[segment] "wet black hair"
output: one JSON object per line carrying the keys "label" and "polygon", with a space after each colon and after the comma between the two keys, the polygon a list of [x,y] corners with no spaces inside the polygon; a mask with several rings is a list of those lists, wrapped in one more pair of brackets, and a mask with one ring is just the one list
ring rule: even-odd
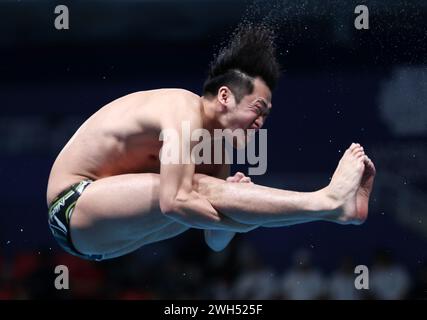
{"label": "wet black hair", "polygon": [[245,95],[253,93],[253,82],[254,78],[259,77],[265,82],[272,92],[280,75],[280,66],[276,56],[275,34],[274,30],[267,25],[263,24],[243,23],[238,26],[236,30],[232,35],[228,45],[224,46],[214,58],[210,65],[208,76],[203,87],[203,95],[209,97],[216,96],[221,86],[228,86],[234,95],[238,104]]}

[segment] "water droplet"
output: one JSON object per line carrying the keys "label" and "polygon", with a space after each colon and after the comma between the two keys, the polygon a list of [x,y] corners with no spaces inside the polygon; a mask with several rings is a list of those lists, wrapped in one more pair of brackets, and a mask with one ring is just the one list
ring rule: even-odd
{"label": "water droplet", "polygon": [[9,239],[6,244],[10,244],[11,242]]}
{"label": "water droplet", "polygon": [[20,231],[21,232],[25,231],[21,228]]}

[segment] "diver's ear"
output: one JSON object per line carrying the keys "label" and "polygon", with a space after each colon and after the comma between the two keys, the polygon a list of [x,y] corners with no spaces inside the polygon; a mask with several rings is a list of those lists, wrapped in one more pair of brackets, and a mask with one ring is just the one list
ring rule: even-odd
{"label": "diver's ear", "polygon": [[218,89],[217,99],[218,101],[224,109],[228,109],[226,108],[231,107],[235,100],[234,101],[234,96],[230,89],[226,86],[223,86]]}

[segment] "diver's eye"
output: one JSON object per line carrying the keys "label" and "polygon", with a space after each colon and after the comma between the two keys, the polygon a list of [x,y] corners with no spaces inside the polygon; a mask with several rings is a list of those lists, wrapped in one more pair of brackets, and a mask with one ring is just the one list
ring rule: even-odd
{"label": "diver's eye", "polygon": [[258,105],[256,105],[255,108],[255,112],[259,115],[261,115],[263,110],[262,111],[262,107]]}

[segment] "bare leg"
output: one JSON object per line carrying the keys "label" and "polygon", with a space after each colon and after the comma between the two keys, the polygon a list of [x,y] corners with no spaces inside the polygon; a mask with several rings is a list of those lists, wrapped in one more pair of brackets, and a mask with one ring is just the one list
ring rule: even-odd
{"label": "bare leg", "polygon": [[[107,258],[114,258],[131,252],[146,244],[171,238],[189,229],[190,227],[177,222],[162,214],[159,207],[160,174],[127,174],[97,180],[87,187],[78,201],[71,219],[71,236],[74,246],[81,252],[89,254],[103,254]],[[214,250],[219,250],[226,246],[233,237],[235,233],[225,230],[206,231],[214,238],[211,243]],[[244,227],[239,231],[244,232],[257,228],[258,225],[238,224]],[[224,183],[223,180],[212,178],[212,183]],[[238,223],[233,223],[233,231],[237,231],[234,226]],[[202,175],[195,175],[200,178],[207,177]]]}
{"label": "bare leg", "polygon": [[172,220],[161,213],[159,206],[159,193],[160,179],[158,174],[126,174],[98,180],[89,185],[78,200],[70,222],[71,236],[74,246],[81,252],[89,254],[102,254],[108,257],[116,257],[135,250],[145,244],[162,240],[175,236],[189,229],[189,227]]}
{"label": "bare leg", "polygon": [[[235,237],[236,232],[224,230],[204,230],[204,233],[206,242],[211,249],[215,251],[220,251],[224,249],[231,241]],[[280,227],[286,227],[309,222],[317,221],[320,219],[311,219],[307,218],[305,219],[296,219],[294,220],[290,219],[286,219],[282,221],[278,221],[274,222],[264,223],[260,225],[254,225],[250,228],[241,232],[247,232],[258,228],[259,227],[275,228]]]}
{"label": "bare leg", "polygon": [[[363,160],[364,162],[364,169],[362,178],[356,194],[356,210],[352,204],[350,207],[353,217],[348,215],[348,210],[346,215],[341,215],[346,210],[337,210],[342,212],[337,221],[337,216],[328,214],[324,215],[320,220],[319,217],[312,218],[308,217],[302,218],[286,218],[282,220],[265,222],[260,225],[262,227],[279,227],[290,226],[298,224],[321,220],[342,223],[351,223],[358,224],[364,221],[368,214],[368,207],[370,194],[372,190],[374,178],[376,173],[374,165],[370,159],[365,156]],[[218,230],[205,230],[205,238],[209,246],[214,250],[218,251],[224,249],[234,236],[233,232]],[[336,186],[340,180],[337,176],[339,177],[345,169],[342,168],[341,161],[339,167],[338,167],[331,185]],[[363,153],[363,149],[357,143],[354,147],[360,147],[355,150],[358,157],[360,157]]]}
{"label": "bare leg", "polygon": [[314,192],[296,192],[277,189],[251,184],[220,183],[214,178],[206,176],[198,178],[197,184],[199,192],[207,198],[220,213],[238,222],[255,225],[265,225],[273,223],[299,220],[306,221],[333,221],[339,223],[361,223],[367,218],[367,212],[359,212],[356,203],[357,192],[361,183],[362,175],[365,167],[364,162],[365,156],[362,148],[358,145],[352,144],[342,157],[328,187]]}
{"label": "bare leg", "polygon": [[[365,167],[360,185],[357,192],[356,199],[356,203],[358,215],[365,218],[368,214],[368,208],[370,195],[373,187],[373,184],[376,173],[375,167],[372,161],[367,157],[364,160]],[[299,219],[293,220],[289,219],[284,221],[273,222],[262,224],[261,227],[279,227],[288,226],[315,221],[318,219],[310,219]]]}
{"label": "bare leg", "polygon": [[[249,184],[228,183],[222,180],[202,175],[195,175],[195,189],[209,200],[215,208],[224,215],[225,224],[219,229],[226,230],[228,224],[232,231],[248,231],[262,225],[300,221],[330,220],[342,223],[363,221],[367,214],[367,203],[370,194],[369,183],[373,183],[373,178],[367,178],[363,190],[357,193],[364,166],[359,160],[365,156],[353,146],[342,158],[330,184],[327,188],[311,193],[303,193],[287,191]],[[113,257],[132,251],[145,244],[169,238],[188,230],[191,226],[181,224],[162,214],[159,207],[159,198],[160,176],[156,174],[128,174],[101,179],[94,182],[88,187],[77,202],[71,221],[71,235],[74,244],[80,252],[92,254],[106,254]]]}
{"label": "bare leg", "polygon": [[[108,258],[117,257],[133,251],[146,244],[156,242],[176,236],[188,230],[191,226],[176,222],[162,213],[159,206],[160,174],[128,174],[109,177],[98,180],[89,185],[78,200],[70,222],[70,232],[73,243],[78,251],[88,254],[102,254]],[[244,232],[258,227],[239,223],[227,218],[226,227],[233,231]],[[222,182],[223,180],[215,179]]]}
{"label": "bare leg", "polygon": [[312,219],[306,218],[308,219],[296,219],[294,220],[288,219],[284,221],[280,221],[265,223],[261,225],[260,226],[260,227],[273,228],[280,227],[284,227],[296,225],[304,223],[319,221],[319,219]]}
{"label": "bare leg", "polygon": [[188,227],[183,225],[179,225],[176,223],[172,223],[167,225],[163,228],[150,234],[150,235],[137,240],[132,241],[128,241],[127,244],[121,246],[115,251],[104,254],[104,259],[110,259],[114,258],[119,257],[132,252],[140,248],[145,245],[152,243],[157,242],[171,238],[176,236],[182,233],[188,229]]}

